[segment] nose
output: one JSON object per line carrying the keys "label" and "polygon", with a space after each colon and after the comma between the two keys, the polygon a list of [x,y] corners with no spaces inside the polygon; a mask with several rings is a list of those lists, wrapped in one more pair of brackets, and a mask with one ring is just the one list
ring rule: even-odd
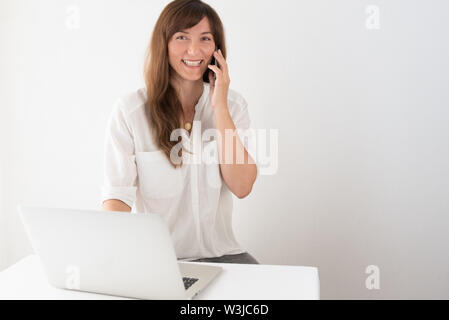
{"label": "nose", "polygon": [[189,46],[188,48],[188,52],[189,56],[197,57],[200,53],[201,52],[200,48],[200,44],[198,42],[194,41],[192,41]]}

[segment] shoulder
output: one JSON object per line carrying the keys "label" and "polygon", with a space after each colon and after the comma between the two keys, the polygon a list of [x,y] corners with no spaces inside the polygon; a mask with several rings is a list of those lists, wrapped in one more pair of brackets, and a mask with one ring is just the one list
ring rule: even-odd
{"label": "shoulder", "polygon": [[144,109],[147,98],[146,88],[141,88],[134,91],[130,92],[124,94],[118,98],[114,107],[114,111],[123,114],[124,118],[129,118],[133,114],[138,111]]}
{"label": "shoulder", "polygon": [[248,112],[248,104],[246,100],[242,94],[238,91],[237,90],[229,89],[228,96],[228,105],[229,111],[233,120],[238,122],[242,120],[244,118],[249,117]]}
{"label": "shoulder", "polygon": [[229,89],[228,96],[228,106],[231,117],[235,120],[237,120],[243,116],[247,113],[248,104],[246,100],[243,96],[239,91],[233,89]]}
{"label": "shoulder", "polygon": [[246,109],[248,105],[247,101],[245,99],[241,93],[236,90],[232,89],[229,89],[228,95],[228,99],[229,107],[232,107],[240,109]]}

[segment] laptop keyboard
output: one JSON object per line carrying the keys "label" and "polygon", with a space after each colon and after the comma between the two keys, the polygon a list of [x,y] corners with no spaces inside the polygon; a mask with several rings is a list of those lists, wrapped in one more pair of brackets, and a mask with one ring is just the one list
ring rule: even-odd
{"label": "laptop keyboard", "polygon": [[183,277],[183,279],[184,285],[186,290],[190,287],[196,282],[200,279],[193,278]]}

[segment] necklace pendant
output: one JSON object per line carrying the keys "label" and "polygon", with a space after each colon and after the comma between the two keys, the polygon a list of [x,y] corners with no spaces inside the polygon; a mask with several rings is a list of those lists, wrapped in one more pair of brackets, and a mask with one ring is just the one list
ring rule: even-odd
{"label": "necklace pendant", "polygon": [[185,122],[185,129],[188,131],[190,131],[192,127],[191,123],[187,122],[186,124]]}

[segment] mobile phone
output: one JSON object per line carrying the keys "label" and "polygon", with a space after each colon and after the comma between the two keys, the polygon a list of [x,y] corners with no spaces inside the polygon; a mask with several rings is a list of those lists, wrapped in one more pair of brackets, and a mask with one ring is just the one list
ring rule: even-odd
{"label": "mobile phone", "polygon": [[[213,55],[211,62],[211,64],[217,66],[217,67],[219,66],[218,62]],[[213,72],[213,76],[214,80],[216,80],[216,76],[215,72]],[[215,48],[215,52],[218,52],[218,48],[219,49],[217,45]]]}

